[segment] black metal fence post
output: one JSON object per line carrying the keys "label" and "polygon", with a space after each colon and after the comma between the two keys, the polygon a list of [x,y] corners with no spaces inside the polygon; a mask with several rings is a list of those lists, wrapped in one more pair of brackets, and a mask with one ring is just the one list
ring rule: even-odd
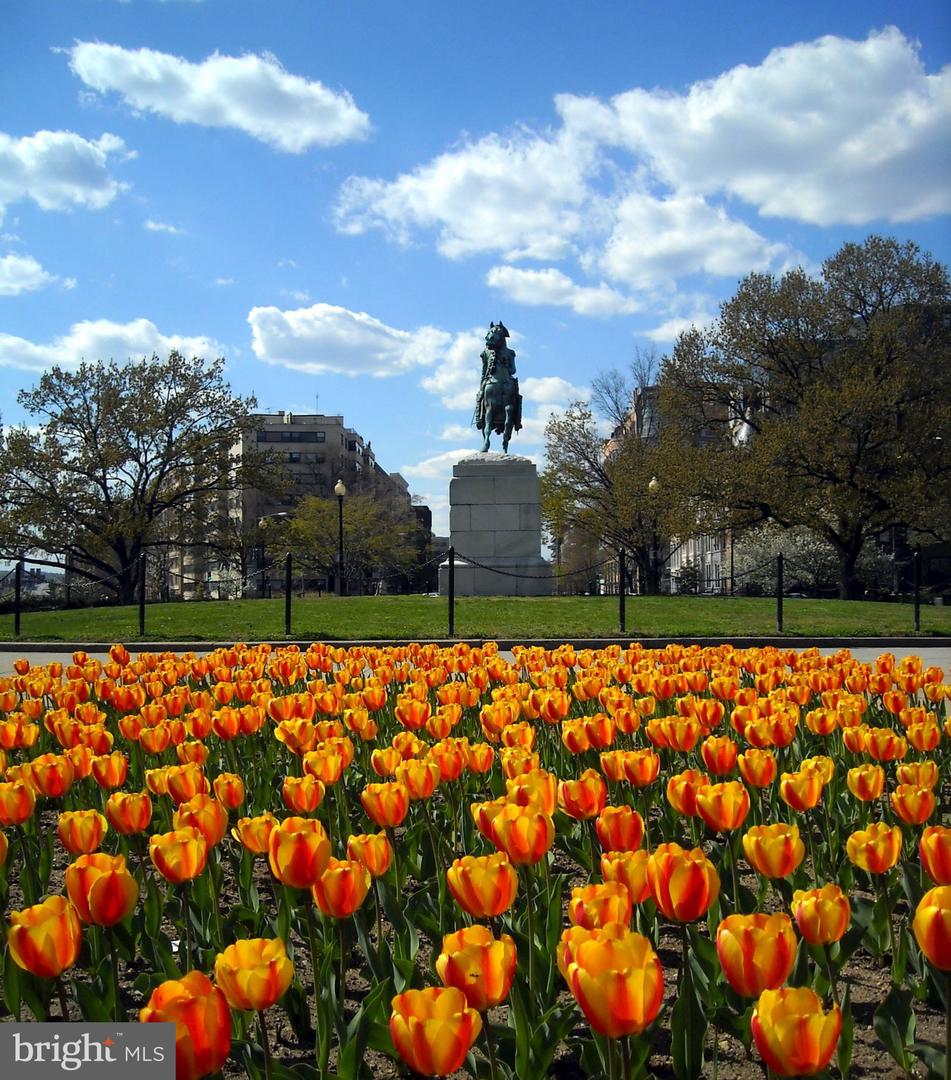
{"label": "black metal fence post", "polygon": [[291,604],[292,582],[292,554],[288,552],[285,558],[285,580],[284,587],[285,591],[284,602],[284,630],[285,636],[290,636],[291,632]]}
{"label": "black metal fence post", "polygon": [[138,563],[138,629],[139,637],[143,638],[145,634],[145,627],[146,615],[145,611],[146,601],[146,555],[143,551],[140,555]]}
{"label": "black metal fence post", "polygon": [[914,629],[916,633],[920,632],[921,621],[920,614],[921,592],[921,554],[920,549],[916,549],[913,555],[914,608]]}
{"label": "black metal fence post", "polygon": [[22,556],[16,563],[14,574],[14,638],[19,639],[21,630],[22,577],[24,564]]}
{"label": "black metal fence post", "polygon": [[619,631],[622,635],[626,630],[626,558],[624,548],[618,550],[619,609]]}
{"label": "black metal fence post", "polygon": [[452,639],[455,635],[455,621],[454,614],[455,592],[454,559],[455,558],[454,547],[450,546],[448,550],[448,586],[447,590],[448,596],[448,637]]}
{"label": "black metal fence post", "polygon": [[776,564],[776,621],[777,633],[783,633],[784,624],[783,605],[784,581],[784,557],[782,552],[777,555]]}

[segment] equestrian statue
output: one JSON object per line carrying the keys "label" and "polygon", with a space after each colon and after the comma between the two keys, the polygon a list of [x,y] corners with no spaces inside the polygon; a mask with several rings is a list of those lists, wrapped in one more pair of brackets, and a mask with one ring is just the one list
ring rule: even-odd
{"label": "equestrian statue", "polygon": [[475,426],[485,435],[481,452],[489,452],[491,432],[502,435],[502,452],[507,453],[512,432],[521,429],[522,398],[520,394],[515,365],[515,352],[505,344],[510,333],[501,322],[491,324],[485,338],[485,347],[481,354],[482,368],[481,382],[477,397],[474,418]]}

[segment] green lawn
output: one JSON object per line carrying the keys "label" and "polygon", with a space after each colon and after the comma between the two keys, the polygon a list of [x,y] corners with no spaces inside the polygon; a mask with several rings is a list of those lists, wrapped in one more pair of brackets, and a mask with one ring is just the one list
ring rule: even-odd
{"label": "green lawn", "polygon": [[[138,609],[133,606],[50,612],[22,613],[21,639],[108,642],[281,640],[285,638],[283,599],[157,604],[147,606],[145,638],[138,635]],[[618,602],[616,597],[552,597],[548,598],[459,598],[456,603],[455,632],[456,637],[528,640],[618,636]],[[428,640],[447,636],[447,601],[442,597],[396,596],[305,599],[292,602],[292,640]],[[767,636],[775,634],[775,600],[767,598],[664,597],[628,597],[626,639],[646,638]],[[913,608],[907,604],[786,599],[785,604],[785,634],[813,637],[906,635],[913,633]],[[951,607],[921,606],[921,627],[923,635],[951,635]],[[0,616],[0,640],[13,640],[13,616]]]}

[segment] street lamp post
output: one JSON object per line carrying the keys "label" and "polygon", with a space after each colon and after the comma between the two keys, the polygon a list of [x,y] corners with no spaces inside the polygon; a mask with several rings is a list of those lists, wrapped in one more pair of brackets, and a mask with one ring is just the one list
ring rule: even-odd
{"label": "street lamp post", "polygon": [[267,597],[270,592],[270,575],[266,560],[266,550],[267,542],[264,534],[269,528],[272,521],[286,521],[291,515],[286,512],[277,512],[264,515],[258,519],[257,525],[261,533],[258,548],[259,555],[260,595],[262,599]]}
{"label": "street lamp post", "polygon": [[338,499],[338,541],[337,564],[337,596],[341,598],[344,594],[343,572],[344,568],[344,543],[343,510],[344,501],[347,491],[346,487],[342,480],[338,480],[333,490]]}
{"label": "street lamp post", "polygon": [[652,502],[652,513],[651,517],[652,527],[652,541],[650,561],[651,578],[650,587],[660,594],[660,588],[658,560],[658,543],[656,510],[653,506],[653,500],[661,488],[661,484],[657,477],[653,476],[647,486],[648,492]]}

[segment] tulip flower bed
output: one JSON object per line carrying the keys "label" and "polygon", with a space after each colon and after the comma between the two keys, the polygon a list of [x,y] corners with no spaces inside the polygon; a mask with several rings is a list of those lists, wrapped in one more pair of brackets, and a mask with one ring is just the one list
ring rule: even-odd
{"label": "tulip flower bed", "polygon": [[951,1033],[951,827],[946,827],[950,687],[940,669],[884,654],[873,666],[811,650],[614,646],[599,651],[524,647],[505,657],[492,644],[340,649],[317,643],[309,648],[238,645],[204,655],[138,654],[115,645],[106,664],[75,653],[72,663],[34,667],[25,659],[0,684],[0,900],[7,922],[1,973],[6,1019],[175,1020],[178,1080],[210,1075],[314,1078],[464,1075],[497,1078],[780,1075],[948,1076]]}

